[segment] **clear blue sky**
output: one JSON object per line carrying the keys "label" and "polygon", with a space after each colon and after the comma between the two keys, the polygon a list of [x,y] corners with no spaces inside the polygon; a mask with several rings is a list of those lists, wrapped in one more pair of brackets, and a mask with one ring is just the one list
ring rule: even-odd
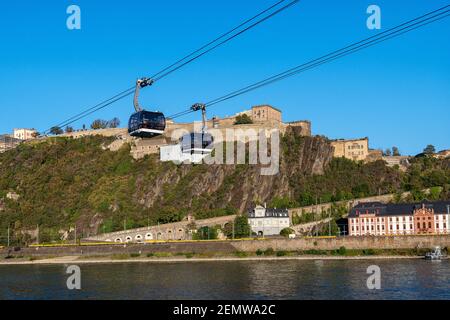
{"label": "clear blue sky", "polygon": [[[276,0],[241,1],[236,0],[222,1],[199,0],[187,1],[108,1],[104,0],[40,1],[27,0],[2,2],[0,13],[0,133],[11,132],[14,127],[32,127],[43,130],[133,85],[137,77],[148,76],[271,4]],[[313,132],[333,138],[353,138],[369,136],[372,149],[398,146],[404,154],[417,154],[430,142],[440,149],[450,148],[450,17],[444,20],[292,78],[219,105],[210,111],[210,115],[226,116],[258,104],[268,103],[282,109],[284,121],[307,119],[313,121]],[[385,29],[445,5],[449,1],[399,0],[368,0],[330,1],[304,0],[297,5],[142,92],[142,103],[146,108],[162,110],[167,114],[175,113],[196,102],[206,101],[376,33],[366,28],[366,8],[371,4],[380,5],[382,12],[382,25]],[[94,118],[108,119],[118,116],[124,126],[133,110],[131,97],[75,125],[89,124]],[[82,31],[69,31],[66,27],[66,8],[71,4],[80,5],[82,12]],[[196,119],[194,115],[178,120],[189,121]]]}

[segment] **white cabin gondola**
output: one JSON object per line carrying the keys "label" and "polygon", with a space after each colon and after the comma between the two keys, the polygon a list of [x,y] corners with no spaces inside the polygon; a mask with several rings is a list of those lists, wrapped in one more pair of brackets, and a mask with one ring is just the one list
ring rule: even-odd
{"label": "white cabin gondola", "polygon": [[192,133],[184,135],[181,139],[181,148],[183,153],[196,154],[210,154],[213,149],[214,140],[211,134],[207,133],[203,133]]}
{"label": "white cabin gondola", "polygon": [[206,117],[206,105],[198,103],[191,107],[191,110],[196,111],[202,110],[202,132],[192,132],[188,134],[182,136],[180,140],[181,145],[182,153],[187,154],[199,154],[204,155],[212,153],[214,146],[214,139],[212,135],[207,132]]}

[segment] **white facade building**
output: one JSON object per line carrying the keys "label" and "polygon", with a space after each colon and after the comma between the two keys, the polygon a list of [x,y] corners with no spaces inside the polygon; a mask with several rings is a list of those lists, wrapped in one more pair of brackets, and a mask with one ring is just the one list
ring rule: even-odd
{"label": "white facade building", "polygon": [[248,214],[248,220],[253,233],[257,234],[259,236],[268,236],[279,235],[282,230],[290,227],[290,221],[289,214],[287,209],[273,209],[265,208],[261,206],[258,206]]}
{"label": "white facade building", "polygon": [[23,140],[29,140],[34,138],[37,131],[33,129],[14,129],[13,137],[16,139]]}
{"label": "white facade building", "polygon": [[436,201],[411,204],[383,204],[378,202],[362,203],[353,208],[349,215],[349,228],[351,236],[375,236],[398,235],[437,234],[450,234],[450,201]]}

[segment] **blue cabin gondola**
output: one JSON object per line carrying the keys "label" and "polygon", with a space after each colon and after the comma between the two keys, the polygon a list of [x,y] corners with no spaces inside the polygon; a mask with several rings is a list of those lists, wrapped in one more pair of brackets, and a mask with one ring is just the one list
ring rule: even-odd
{"label": "blue cabin gondola", "polygon": [[131,116],[129,122],[128,131],[131,136],[145,138],[149,138],[161,135],[163,134],[166,127],[166,120],[164,114],[159,112],[142,111],[138,111]]}

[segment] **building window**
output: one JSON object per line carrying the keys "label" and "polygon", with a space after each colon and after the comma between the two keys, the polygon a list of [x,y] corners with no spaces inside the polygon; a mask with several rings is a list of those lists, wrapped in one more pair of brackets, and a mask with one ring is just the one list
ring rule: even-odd
{"label": "building window", "polygon": [[430,221],[428,224],[428,228],[431,229],[432,227],[432,225]]}

